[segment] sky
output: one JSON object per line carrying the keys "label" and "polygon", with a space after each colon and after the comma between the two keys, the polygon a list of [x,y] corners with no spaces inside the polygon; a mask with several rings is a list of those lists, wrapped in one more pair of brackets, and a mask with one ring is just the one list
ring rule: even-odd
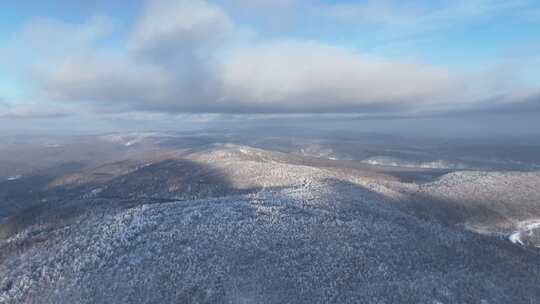
{"label": "sky", "polygon": [[490,130],[490,120],[499,131],[507,128],[507,123],[496,122],[520,120],[522,133],[540,128],[540,78],[540,2],[531,0],[380,1],[326,0],[209,0],[87,1],[61,0],[52,1],[8,0],[2,2],[0,13],[0,127],[5,130],[30,129],[81,129],[112,130],[116,128],[185,129],[218,121],[236,122],[248,119],[275,117],[294,119],[301,117],[347,119],[417,119],[464,116],[486,122],[480,129]]}

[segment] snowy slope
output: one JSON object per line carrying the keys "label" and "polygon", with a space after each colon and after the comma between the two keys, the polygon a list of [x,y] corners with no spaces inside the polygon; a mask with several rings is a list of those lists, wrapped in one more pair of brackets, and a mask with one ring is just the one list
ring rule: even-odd
{"label": "snowy slope", "polygon": [[487,172],[465,171],[450,173],[431,183],[423,184],[413,187],[414,192],[411,196],[411,200],[423,201],[423,207],[436,206],[445,206],[453,210],[444,215],[448,221],[461,224],[467,228],[475,231],[489,233],[501,233],[506,234],[519,229],[523,222],[534,221],[540,218],[540,172]]}
{"label": "snowy slope", "polygon": [[[438,210],[446,211],[449,206],[461,208],[487,208],[506,219],[527,220],[536,209],[538,174],[459,172],[446,175],[433,182],[421,184],[403,183],[391,178],[373,178],[357,171],[304,165],[286,154],[234,145],[216,145],[204,150],[112,165],[81,172],[50,185],[50,191],[65,191],[73,198],[46,202],[40,206],[0,221],[0,232],[9,230],[0,241],[0,303],[361,303],[534,303],[540,301],[540,255],[507,241],[453,227],[459,224],[511,232],[514,226],[500,226],[485,220],[491,216],[456,217],[447,223],[436,217]],[[403,206],[431,212],[436,221],[404,212]],[[421,199],[426,208],[412,203]]]}

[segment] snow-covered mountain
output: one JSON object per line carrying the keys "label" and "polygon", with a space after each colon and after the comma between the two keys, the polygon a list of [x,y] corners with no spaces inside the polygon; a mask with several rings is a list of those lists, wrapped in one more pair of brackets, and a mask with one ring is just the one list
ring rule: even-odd
{"label": "snow-covered mountain", "polygon": [[[352,162],[324,159],[233,144],[215,143],[190,149],[163,149],[142,154],[122,154],[121,158],[57,173],[39,184],[31,196],[9,202],[20,204],[19,208],[6,209],[0,220],[0,302],[11,303],[442,303],[534,303],[540,300],[540,253],[535,247],[538,243],[536,220],[540,217],[540,172],[497,172],[461,171],[445,173],[426,182],[403,181],[394,169],[356,165]],[[0,182],[0,194],[29,191],[28,176],[17,180]],[[423,174],[424,169],[403,168],[409,174]]]}

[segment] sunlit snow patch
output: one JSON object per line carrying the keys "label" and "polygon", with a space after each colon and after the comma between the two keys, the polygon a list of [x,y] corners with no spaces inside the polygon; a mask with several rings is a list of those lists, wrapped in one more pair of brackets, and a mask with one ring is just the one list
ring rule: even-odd
{"label": "sunlit snow patch", "polygon": [[517,244],[525,247],[525,243],[523,239],[524,236],[531,236],[534,234],[534,230],[540,228],[540,221],[536,220],[534,221],[527,221],[519,224],[520,228],[520,229],[516,231],[509,235],[509,239],[512,243]]}
{"label": "sunlit snow patch", "polygon": [[48,143],[44,145],[46,146],[44,147],[51,148],[58,148],[63,146],[57,143]]}
{"label": "sunlit snow patch", "polygon": [[454,163],[448,162],[444,160],[438,160],[425,162],[417,161],[409,161],[396,158],[392,157],[382,156],[377,156],[360,161],[363,163],[371,165],[379,166],[398,167],[410,168],[433,169],[465,169],[469,168],[464,164],[460,163]]}
{"label": "sunlit snow patch", "polygon": [[521,239],[521,231],[519,231],[512,233],[509,237],[509,239],[512,243],[521,245],[523,246],[524,244],[522,240]]}

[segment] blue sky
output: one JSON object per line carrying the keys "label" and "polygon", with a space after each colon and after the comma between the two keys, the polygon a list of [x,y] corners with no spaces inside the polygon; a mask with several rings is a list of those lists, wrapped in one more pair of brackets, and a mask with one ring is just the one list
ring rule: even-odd
{"label": "blue sky", "polygon": [[493,0],[422,1],[224,0],[86,1],[19,1],[3,1],[0,13],[0,119],[23,120],[84,116],[88,121],[119,117],[132,120],[183,119],[193,116],[199,122],[201,116],[307,113],[338,113],[369,115],[407,116],[467,112],[512,112],[537,111],[540,107],[540,2],[530,0],[507,1]]}

